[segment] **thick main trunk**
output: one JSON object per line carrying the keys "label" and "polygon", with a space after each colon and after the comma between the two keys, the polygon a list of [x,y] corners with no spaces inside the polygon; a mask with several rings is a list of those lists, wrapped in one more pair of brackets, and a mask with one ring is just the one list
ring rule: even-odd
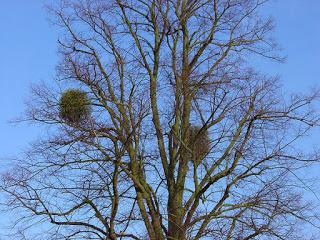
{"label": "thick main trunk", "polygon": [[183,195],[180,188],[177,189],[172,189],[169,194],[168,205],[168,230],[167,239],[170,240],[185,240],[185,230],[183,226],[183,210],[182,197]]}
{"label": "thick main trunk", "polygon": [[170,240],[185,240],[185,234],[182,228],[180,219],[178,218],[180,217],[171,216],[170,218],[169,216],[169,221],[168,232],[167,239]]}

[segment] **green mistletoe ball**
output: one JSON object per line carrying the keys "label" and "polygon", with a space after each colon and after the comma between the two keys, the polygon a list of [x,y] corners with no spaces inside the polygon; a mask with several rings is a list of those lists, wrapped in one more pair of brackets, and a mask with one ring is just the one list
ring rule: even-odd
{"label": "green mistletoe ball", "polygon": [[86,93],[83,91],[76,89],[69,89],[64,92],[61,96],[59,105],[60,107],[60,115],[62,119],[69,123],[70,123],[74,124],[79,123],[87,119],[90,114],[91,111],[90,106],[90,101]]}

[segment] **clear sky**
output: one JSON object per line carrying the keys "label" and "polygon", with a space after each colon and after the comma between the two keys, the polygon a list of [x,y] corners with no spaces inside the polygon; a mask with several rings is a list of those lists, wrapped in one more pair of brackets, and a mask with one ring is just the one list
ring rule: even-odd
{"label": "clear sky", "polygon": [[22,149],[26,144],[37,135],[32,126],[7,124],[9,121],[16,117],[21,116],[25,108],[25,100],[27,99],[31,83],[42,81],[49,81],[53,79],[56,60],[57,62],[56,47],[57,37],[52,26],[48,23],[46,11],[43,5],[45,1],[37,0],[2,0],[0,7],[0,159],[9,155],[14,155]]}
{"label": "clear sky", "polygon": [[[54,68],[58,58],[56,54],[57,40],[57,34],[54,28],[48,23],[46,11],[43,6],[46,1],[36,0],[2,0],[0,6],[0,160],[16,155],[24,149],[39,133],[35,127],[26,124],[12,125],[7,122],[21,115],[25,108],[24,102],[28,96],[31,83],[42,81],[51,81],[54,76]],[[304,90],[316,84],[320,85],[320,0],[274,0],[263,12],[274,17],[276,24],[275,37],[283,48],[283,53],[289,57],[285,64],[272,64],[262,63],[261,68],[270,73],[275,73],[281,76],[285,91]]]}
{"label": "clear sky", "polygon": [[304,90],[316,84],[320,85],[320,4],[320,0],[274,0],[264,11],[275,19],[276,27],[274,36],[283,49],[283,53],[288,57],[286,64],[277,64],[272,67],[265,70],[279,74],[281,76],[285,89],[292,90]]}

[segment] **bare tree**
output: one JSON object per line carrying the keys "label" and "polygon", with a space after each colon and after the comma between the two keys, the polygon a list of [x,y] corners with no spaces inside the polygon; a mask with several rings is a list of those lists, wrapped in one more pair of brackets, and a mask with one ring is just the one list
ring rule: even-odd
{"label": "bare tree", "polygon": [[[299,170],[319,160],[317,154],[308,154],[298,148],[299,140],[319,124],[319,116],[312,103],[318,99],[318,91],[308,95],[282,96],[277,78],[257,73],[252,67],[252,60],[262,57],[281,62],[277,46],[270,35],[273,28],[272,21],[259,15],[260,9],[268,0],[83,0],[77,1],[65,0],[50,8],[54,21],[63,31],[59,43],[61,60],[57,69],[57,87],[34,86],[32,99],[29,104],[28,119],[50,127],[46,137],[36,142],[14,169],[3,175],[2,190],[7,193],[7,207],[20,211],[19,224],[27,228],[40,224],[45,230],[36,238],[53,239],[168,239],[173,240],[196,239],[246,240],[251,239],[303,239],[299,234],[303,223],[317,224],[317,219],[301,195],[302,184],[296,177]],[[61,96],[71,89],[78,89],[71,93],[89,97],[82,102],[90,102],[90,108],[81,108],[88,114],[79,121],[73,121],[61,114]]]}

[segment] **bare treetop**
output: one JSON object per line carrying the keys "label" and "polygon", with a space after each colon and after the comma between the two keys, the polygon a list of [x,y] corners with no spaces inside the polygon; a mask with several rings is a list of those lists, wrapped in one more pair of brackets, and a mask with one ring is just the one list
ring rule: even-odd
{"label": "bare treetop", "polygon": [[[192,239],[247,240],[252,239],[300,239],[298,226],[308,222],[317,225],[315,214],[302,199],[300,188],[304,185],[296,177],[297,170],[317,162],[319,155],[301,151],[297,148],[300,139],[319,125],[319,114],[313,106],[319,95],[316,91],[308,95],[282,96],[278,78],[254,71],[252,62],[257,58],[266,58],[276,61],[283,61],[272,35],[273,21],[260,16],[261,9],[267,0],[100,0],[71,1],[65,0],[50,7],[53,22],[62,29],[59,45],[60,62],[57,68],[57,88],[35,87],[27,116],[29,120],[49,125],[52,129],[47,137],[34,145],[13,171],[4,175],[2,189],[8,194],[8,206],[23,210],[24,215],[18,222],[31,228],[35,224],[42,224],[47,231],[31,239],[119,239],[185,240]],[[68,98],[69,108],[65,112],[61,102],[71,88],[85,96],[85,103],[90,105],[90,112],[83,121],[70,121],[71,114],[80,109],[78,97]]]}

